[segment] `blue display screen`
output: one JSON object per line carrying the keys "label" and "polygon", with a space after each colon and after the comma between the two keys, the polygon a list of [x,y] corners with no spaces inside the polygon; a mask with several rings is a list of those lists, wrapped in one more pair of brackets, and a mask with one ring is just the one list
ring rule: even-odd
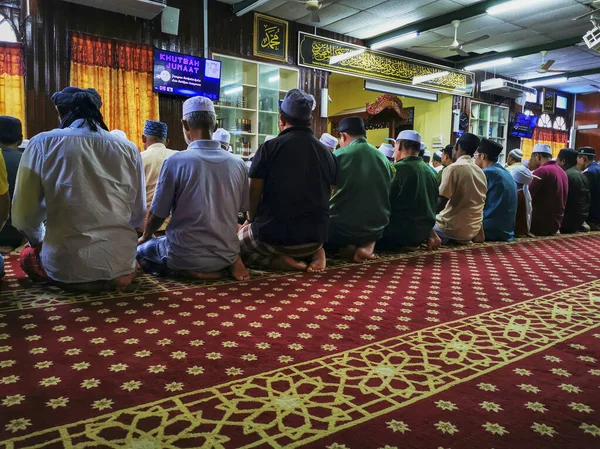
{"label": "blue display screen", "polygon": [[538,116],[520,113],[516,115],[512,131],[511,132],[511,136],[526,138],[531,138],[535,129],[537,125],[538,120]]}
{"label": "blue display screen", "polygon": [[155,49],[154,54],[154,77],[153,90],[160,93],[190,97],[197,96],[204,96],[216,102],[219,98],[221,75],[221,61],[207,59]]}

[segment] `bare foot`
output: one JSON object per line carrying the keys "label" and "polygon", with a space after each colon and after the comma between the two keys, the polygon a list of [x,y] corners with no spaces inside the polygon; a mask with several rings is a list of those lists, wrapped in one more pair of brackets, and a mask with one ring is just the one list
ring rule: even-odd
{"label": "bare foot", "polygon": [[339,254],[341,258],[346,260],[350,262],[354,261],[354,255],[358,248],[356,245],[348,245],[339,249]]}
{"label": "bare foot", "polygon": [[10,254],[15,255],[20,255],[23,250],[25,249],[26,245],[24,244],[14,249]]}
{"label": "bare foot", "polygon": [[119,292],[125,289],[133,280],[136,276],[137,274],[135,270],[134,272],[130,273],[130,274],[119,277],[110,281],[110,286],[116,290],[118,292]]}
{"label": "bare foot", "polygon": [[371,260],[379,258],[374,252],[375,244],[377,242],[371,242],[357,248],[353,256],[353,260],[358,263],[360,263],[366,260]]}
{"label": "bare foot", "polygon": [[245,281],[250,279],[250,275],[248,270],[245,266],[240,256],[238,256],[236,260],[229,268],[230,273],[236,280],[241,281]]}
{"label": "bare foot", "polygon": [[205,280],[210,279],[218,279],[222,277],[223,277],[223,272],[219,271],[220,272],[209,272],[207,273],[203,272],[189,271],[185,271],[184,274],[186,276],[195,279]]}
{"label": "bare foot", "polygon": [[475,243],[481,243],[485,241],[485,235],[483,227],[482,226],[480,230],[478,233],[473,239],[472,241]]}
{"label": "bare foot", "polygon": [[278,256],[272,260],[269,266],[272,270],[283,271],[288,271],[292,270],[301,271],[307,271],[307,264],[303,262],[300,262],[289,256]]}
{"label": "bare foot", "polygon": [[308,266],[306,272],[321,272],[325,270],[326,264],[326,255],[324,249],[320,248],[318,251],[313,254],[311,263]]}
{"label": "bare foot", "polygon": [[442,244],[441,240],[435,231],[435,230],[432,229],[430,236],[427,242],[427,249],[430,250],[434,250],[438,249],[441,245]]}

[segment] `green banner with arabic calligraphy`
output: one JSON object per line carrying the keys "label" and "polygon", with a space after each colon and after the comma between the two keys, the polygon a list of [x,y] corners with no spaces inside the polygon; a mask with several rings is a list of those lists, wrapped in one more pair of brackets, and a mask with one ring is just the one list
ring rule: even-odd
{"label": "green banner with arabic calligraphy", "polygon": [[285,62],[287,62],[288,38],[288,22],[283,20],[255,13],[254,20],[254,40],[253,51],[254,55],[265,58]]}
{"label": "green banner with arabic calligraphy", "polygon": [[472,96],[475,76],[471,73],[387,53],[375,51],[362,47],[335,40],[300,32],[299,37],[299,65],[371,79],[382,80],[410,86],[416,88],[462,96]]}

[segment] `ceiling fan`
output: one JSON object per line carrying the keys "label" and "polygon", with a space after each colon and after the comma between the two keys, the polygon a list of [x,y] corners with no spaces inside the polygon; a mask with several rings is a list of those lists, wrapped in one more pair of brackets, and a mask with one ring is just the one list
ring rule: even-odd
{"label": "ceiling fan", "polygon": [[547,52],[548,51],[544,50],[540,52],[540,53],[542,57],[542,62],[541,66],[537,69],[537,73],[543,74],[546,73],[564,73],[564,71],[560,70],[551,70],[550,68],[556,61],[552,59],[550,59],[546,61],[545,59]]}
{"label": "ceiling fan", "polygon": [[318,0],[294,0],[299,3],[303,3],[308,11],[310,12],[311,16],[311,23],[320,23],[320,17],[318,12],[323,6],[327,4],[322,2]]}
{"label": "ceiling fan", "polygon": [[460,20],[454,20],[451,22],[454,27],[454,41],[450,45],[446,46],[414,46],[410,48],[446,48],[451,51],[455,52],[461,56],[467,57],[470,54],[464,50],[464,47],[490,38],[490,35],[483,35],[477,38],[464,42],[459,42],[457,37],[458,35],[458,29],[461,22]]}

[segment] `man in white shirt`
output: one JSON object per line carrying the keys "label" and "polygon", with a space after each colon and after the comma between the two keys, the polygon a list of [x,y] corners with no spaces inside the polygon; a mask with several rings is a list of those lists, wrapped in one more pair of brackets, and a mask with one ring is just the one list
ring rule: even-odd
{"label": "man in white shirt", "polygon": [[[184,276],[199,279],[219,278],[224,270],[228,270],[236,280],[248,280],[249,274],[240,257],[240,245],[237,235],[237,214],[249,209],[249,189],[248,172],[242,159],[222,149],[219,142],[212,139],[216,121],[214,106],[211,100],[201,96],[188,99],[183,106],[183,127],[188,149],[166,159],[162,167],[154,199],[147,217],[144,234],[139,240],[137,258],[140,265],[145,271],[158,276]],[[168,216],[172,216],[165,236],[152,239],[153,235]]]}
{"label": "man in white shirt", "polygon": [[479,138],[473,134],[464,133],[459,139],[454,149],[453,156],[454,163],[445,169],[439,191],[438,208],[438,213],[434,230],[444,244],[451,240],[460,243],[467,243],[473,240],[483,241],[483,211],[486,199],[487,189],[487,182],[485,174],[473,161],[473,157],[480,143]]}
{"label": "man in white shirt", "polygon": [[[147,120],[145,124],[142,140],[144,149],[141,155],[144,169],[146,188],[146,204],[148,209],[152,203],[155,193],[160,172],[164,161],[170,156],[177,152],[167,148],[168,142],[167,136],[168,130],[167,124],[159,121]],[[157,231],[161,232],[165,230],[168,224],[168,219]]]}
{"label": "man in white shirt", "polygon": [[133,143],[109,133],[101,114],[101,97],[95,90],[69,87],[52,96],[61,121],[59,128],[34,137],[23,154],[17,175],[12,212],[13,225],[27,236],[31,246],[21,253],[21,268],[35,281],[46,281],[62,287],[82,291],[90,291],[125,288],[135,276],[137,229],[142,224],[145,210],[145,187],[140,153]]}

